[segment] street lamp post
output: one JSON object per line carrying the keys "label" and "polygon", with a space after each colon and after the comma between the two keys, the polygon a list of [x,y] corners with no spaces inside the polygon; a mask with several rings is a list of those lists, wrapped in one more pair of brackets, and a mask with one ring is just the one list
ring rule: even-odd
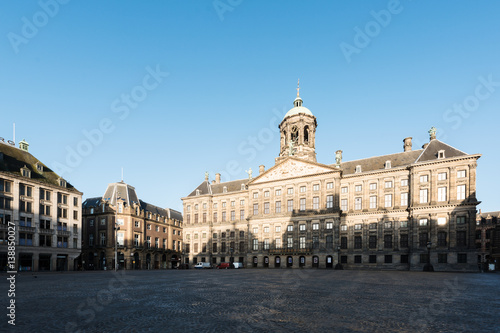
{"label": "street lamp post", "polygon": [[335,267],[335,270],[343,270],[343,266],[340,261],[340,252],[341,248],[340,246],[336,246],[338,247],[336,248],[338,253],[338,262]]}
{"label": "street lamp post", "polygon": [[428,242],[427,245],[428,254],[428,258],[427,262],[424,266],[423,271],[432,272],[434,271],[434,269],[430,262],[430,252],[432,243],[430,242]]}
{"label": "street lamp post", "polygon": [[120,230],[120,226],[119,228],[118,223],[115,223],[115,257],[115,271],[117,271],[118,267],[118,251],[117,247],[118,243],[117,236],[118,230]]}

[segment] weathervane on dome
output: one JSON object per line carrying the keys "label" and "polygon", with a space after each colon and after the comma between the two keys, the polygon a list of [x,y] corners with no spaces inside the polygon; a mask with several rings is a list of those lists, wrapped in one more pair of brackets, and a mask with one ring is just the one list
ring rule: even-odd
{"label": "weathervane on dome", "polygon": [[299,97],[299,93],[300,87],[299,88],[300,79],[298,79],[297,90],[297,97]]}

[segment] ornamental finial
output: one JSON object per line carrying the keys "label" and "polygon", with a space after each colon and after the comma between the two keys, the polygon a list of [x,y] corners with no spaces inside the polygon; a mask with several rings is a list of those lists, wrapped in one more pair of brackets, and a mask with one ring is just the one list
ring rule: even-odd
{"label": "ornamental finial", "polygon": [[299,88],[300,79],[298,79],[297,90],[297,97],[299,97],[299,93],[300,87]]}

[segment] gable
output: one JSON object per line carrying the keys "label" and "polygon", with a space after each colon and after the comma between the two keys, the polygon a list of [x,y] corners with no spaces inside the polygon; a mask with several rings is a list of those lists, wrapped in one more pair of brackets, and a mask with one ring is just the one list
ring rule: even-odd
{"label": "gable", "polygon": [[329,166],[311,162],[300,160],[292,158],[288,158],[279,164],[273,167],[261,175],[254,179],[251,183],[252,184],[262,183],[272,181],[300,177],[325,173],[332,172],[340,172],[340,170],[334,167]]}

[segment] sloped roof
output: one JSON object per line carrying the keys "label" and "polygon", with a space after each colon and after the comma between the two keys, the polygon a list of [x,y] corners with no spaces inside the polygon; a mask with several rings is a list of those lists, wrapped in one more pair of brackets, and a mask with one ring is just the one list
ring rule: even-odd
{"label": "sloped roof", "polygon": [[141,209],[151,213],[159,215],[169,217],[168,212],[167,210],[156,206],[145,202],[141,200],[139,200],[141,208]]}
{"label": "sloped roof", "polygon": [[196,189],[191,192],[188,196],[196,196],[196,191],[199,190],[201,196],[202,195],[211,194],[210,185],[210,183],[206,180],[207,181],[203,181]]}
{"label": "sloped roof", "polygon": [[451,146],[436,139],[432,139],[419,157],[415,162],[423,162],[432,160],[437,159],[437,155],[440,150],[444,150],[445,154],[445,158],[449,158],[463,156],[467,155],[467,154]]}
{"label": "sloped roof", "polygon": [[182,213],[178,211],[171,209],[166,209],[168,210],[170,215],[168,216],[172,219],[175,219],[181,221],[183,220]]}
{"label": "sloped roof", "polygon": [[139,201],[138,197],[136,193],[135,188],[121,181],[121,182],[109,184],[107,188],[103,197],[109,203],[115,206],[118,199],[123,200],[129,207],[133,202],[138,203]]}
{"label": "sloped roof", "polygon": [[[31,172],[31,180],[37,181],[60,187],[58,180],[63,178],[58,175],[48,167],[28,152],[17,148],[6,143],[0,141],[0,172],[7,172],[21,177],[21,170],[25,165]],[[66,181],[66,187],[63,188],[70,191],[78,191],[70,183]],[[36,167],[37,163],[43,166],[43,171],[38,171]]]}
{"label": "sloped roof", "polygon": [[95,207],[99,206],[100,203],[102,199],[102,197],[95,197],[93,198],[88,198],[82,203],[83,208]]}
{"label": "sloped roof", "polygon": [[226,187],[228,193],[230,192],[241,191],[241,186],[242,184],[246,184],[248,181],[248,179],[239,179],[241,180],[237,180],[226,182],[225,182],[218,184],[213,184],[211,185],[212,193],[215,194],[219,194],[223,193],[223,188]]}
{"label": "sloped roof", "polygon": [[[361,166],[361,171],[364,172],[381,170],[385,169],[385,165],[386,161],[391,161],[391,168],[399,167],[409,165],[415,162],[420,155],[423,151],[423,149],[412,151],[379,156],[363,159],[345,162],[341,163],[341,169],[343,170],[343,174],[354,174],[356,166],[359,165]],[[336,166],[333,164],[329,166]]]}
{"label": "sloped roof", "polygon": [[492,212],[482,212],[481,214],[477,214],[476,218],[483,218],[487,219],[489,217],[493,217],[500,218],[500,211],[494,211]]}

